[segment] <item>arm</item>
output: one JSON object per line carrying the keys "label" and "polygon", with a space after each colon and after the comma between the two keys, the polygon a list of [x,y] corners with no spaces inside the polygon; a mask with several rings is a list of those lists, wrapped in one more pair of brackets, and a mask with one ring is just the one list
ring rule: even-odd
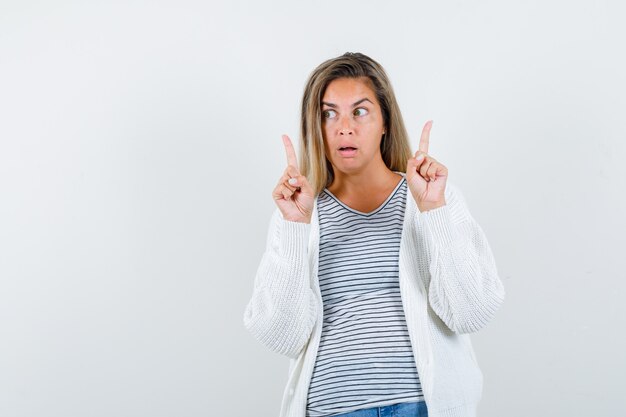
{"label": "arm", "polygon": [[275,210],[269,225],[266,249],[263,255],[255,277],[253,294],[245,309],[243,320],[245,328],[259,341],[274,352],[296,358],[308,341],[319,312],[316,297],[310,286],[310,266],[307,252],[310,224],[284,220],[280,211]]}
{"label": "arm", "polygon": [[469,333],[478,331],[490,321],[504,300],[505,292],[503,285],[498,276],[494,258],[483,231],[470,214],[461,192],[453,184],[447,183],[446,198],[447,204],[432,210],[419,213],[423,217],[432,256],[429,266],[431,277],[428,293],[431,308],[451,330],[458,333]]}

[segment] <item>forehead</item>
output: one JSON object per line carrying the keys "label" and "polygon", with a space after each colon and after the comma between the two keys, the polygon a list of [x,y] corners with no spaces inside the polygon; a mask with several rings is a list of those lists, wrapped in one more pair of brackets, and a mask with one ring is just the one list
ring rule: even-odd
{"label": "forehead", "polygon": [[365,76],[360,78],[339,78],[330,82],[326,88],[322,100],[326,102],[341,103],[345,101],[351,103],[356,100],[367,97],[374,101],[375,97],[375,93],[371,85],[371,80]]}

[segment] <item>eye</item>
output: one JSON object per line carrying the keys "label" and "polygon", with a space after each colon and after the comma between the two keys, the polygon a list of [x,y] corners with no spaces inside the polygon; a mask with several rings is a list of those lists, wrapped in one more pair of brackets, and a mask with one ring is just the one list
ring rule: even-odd
{"label": "eye", "polygon": [[336,112],[333,110],[326,110],[322,111],[322,116],[324,119],[333,118],[336,116]]}
{"label": "eye", "polygon": [[368,114],[368,110],[365,108],[358,108],[354,110],[353,114],[356,116],[363,116],[367,114]]}

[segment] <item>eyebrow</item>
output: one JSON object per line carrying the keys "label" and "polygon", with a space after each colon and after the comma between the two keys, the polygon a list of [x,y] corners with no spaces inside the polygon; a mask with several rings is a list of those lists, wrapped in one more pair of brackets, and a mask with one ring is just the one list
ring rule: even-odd
{"label": "eyebrow", "polygon": [[[363,98],[354,103],[353,104],[352,106],[354,107],[360,104],[365,101],[369,101],[372,105],[373,103],[367,98]],[[337,106],[336,104],[326,102],[322,102],[322,105],[325,105],[334,108],[338,107]]]}

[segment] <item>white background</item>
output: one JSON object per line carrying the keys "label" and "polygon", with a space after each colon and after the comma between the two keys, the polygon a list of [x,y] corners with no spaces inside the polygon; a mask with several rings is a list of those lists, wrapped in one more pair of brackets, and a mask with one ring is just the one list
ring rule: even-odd
{"label": "white background", "polygon": [[469,1],[397,2],[353,1],[260,2],[150,1],[118,2],[0,1],[0,415],[8,417],[159,416],[277,416],[287,375],[288,359],[266,350],[245,331],[242,321],[274,205],[270,194],[286,163],[280,135],[287,132],[297,145],[300,101],[305,81],[315,65],[348,51],[361,51],[383,64],[392,80],[415,150],[423,123],[433,118],[430,153],[449,168],[449,178],[463,190],[471,212],[488,236],[508,298],[494,320],[472,338],[486,381],[479,416],[624,416],[626,247],[626,112],[625,8],[620,1]]}

